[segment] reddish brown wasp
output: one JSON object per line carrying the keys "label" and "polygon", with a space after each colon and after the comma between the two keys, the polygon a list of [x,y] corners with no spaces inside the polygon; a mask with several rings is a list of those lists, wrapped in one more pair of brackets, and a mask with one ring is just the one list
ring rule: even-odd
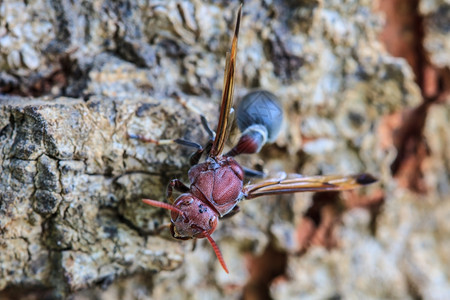
{"label": "reddish brown wasp", "polygon": [[[257,153],[266,141],[271,141],[275,139],[280,128],[282,113],[281,107],[271,93],[263,91],[252,92],[245,97],[237,110],[238,125],[243,133],[235,147],[225,154],[222,153],[228,133],[229,119],[233,95],[237,47],[242,5],[239,9],[230,53],[227,54],[222,99],[219,120],[215,134],[208,126],[206,120],[203,116],[201,121],[211,137],[209,143],[204,147],[196,143],[180,139],[167,141],[198,148],[191,158],[192,166],[188,173],[190,188],[177,179],[172,180],[167,187],[167,198],[171,204],[147,199],[142,200],[147,204],[171,210],[171,220],[170,229],[173,237],[181,240],[207,238],[211,244],[224,270],[229,273],[219,248],[211,236],[216,228],[219,219],[233,215],[239,211],[237,204],[244,199],[250,199],[262,196],[289,193],[312,191],[316,192],[325,191],[337,191],[351,189],[377,181],[370,174],[363,174],[348,176],[322,176],[304,177],[298,174],[291,174],[282,178],[267,179],[254,184],[243,185],[244,175],[257,175],[257,172],[241,167],[233,157],[243,153]],[[138,136],[130,137],[160,144],[165,142],[148,139]],[[183,193],[174,201],[172,194],[173,189]],[[199,163],[202,154],[206,154],[205,162]]]}

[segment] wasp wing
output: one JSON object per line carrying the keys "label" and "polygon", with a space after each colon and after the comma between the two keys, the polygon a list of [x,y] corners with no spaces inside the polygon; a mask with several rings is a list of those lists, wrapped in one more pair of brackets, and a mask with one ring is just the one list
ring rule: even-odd
{"label": "wasp wing", "polygon": [[216,135],[210,152],[210,156],[218,156],[222,153],[225,143],[227,136],[229,119],[230,111],[232,105],[234,86],[235,69],[236,61],[237,46],[240,23],[241,16],[242,4],[241,4],[238,12],[237,17],[233,40],[232,41],[231,52],[227,54],[227,60],[225,69],[223,89],[222,98],[222,102],[220,112],[219,120],[216,131]]}
{"label": "wasp wing", "polygon": [[339,191],[352,189],[378,181],[371,174],[363,174],[345,176],[336,175],[326,176],[319,176],[303,177],[298,174],[290,174],[284,178],[275,178],[269,179],[253,184],[246,185],[243,190],[246,199],[250,199],[262,196],[287,193],[308,192]]}

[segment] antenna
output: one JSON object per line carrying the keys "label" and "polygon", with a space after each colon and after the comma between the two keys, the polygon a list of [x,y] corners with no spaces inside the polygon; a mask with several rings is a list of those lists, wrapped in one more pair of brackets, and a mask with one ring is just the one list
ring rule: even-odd
{"label": "antenna", "polygon": [[204,231],[203,233],[210,243],[213,248],[216,255],[225,272],[228,274],[229,272],[224,259],[220,250],[218,246],[208,232]]}
{"label": "antenna", "polygon": [[156,207],[158,207],[170,210],[177,213],[181,215],[185,215],[183,214],[185,213],[178,208],[172,205],[165,203],[153,200],[147,199],[143,199],[142,201],[147,204]]}

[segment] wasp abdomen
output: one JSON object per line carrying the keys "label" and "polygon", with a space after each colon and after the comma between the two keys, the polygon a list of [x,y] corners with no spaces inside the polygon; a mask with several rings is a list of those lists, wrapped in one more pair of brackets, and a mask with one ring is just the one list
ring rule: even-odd
{"label": "wasp abdomen", "polygon": [[267,91],[262,90],[258,90],[249,93],[244,96],[237,109],[237,123],[242,135],[238,143],[227,155],[234,156],[243,153],[257,153],[265,143],[274,141],[277,137],[281,128],[283,117],[283,111],[279,102],[275,95]]}
{"label": "wasp abdomen", "polygon": [[244,133],[246,129],[247,129],[253,125],[262,125],[267,131],[267,141],[271,141],[275,140],[280,130],[283,117],[283,112],[280,104],[275,95],[267,91],[262,90],[258,90],[249,93],[244,96],[237,109],[237,121],[239,129]]}

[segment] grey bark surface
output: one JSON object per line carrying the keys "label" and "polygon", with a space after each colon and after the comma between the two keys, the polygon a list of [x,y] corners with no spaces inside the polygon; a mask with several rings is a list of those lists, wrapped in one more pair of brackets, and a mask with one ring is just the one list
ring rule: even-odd
{"label": "grey bark surface", "polygon": [[[190,150],[177,146],[147,144],[128,138],[128,134],[140,134],[153,139],[182,138],[202,143],[208,140],[198,116],[173,97],[173,91],[199,109],[214,127],[217,121],[224,66],[238,2],[162,1],[18,1],[6,0],[0,4],[0,84],[3,90],[29,96],[44,91],[47,96],[31,97],[0,95],[0,299],[15,299],[20,295],[32,298],[122,299],[238,299],[252,274],[246,266],[249,254],[260,255],[269,244],[286,253],[288,259],[287,276],[270,285],[272,299],[333,298],[406,299],[410,298],[443,299],[450,295],[449,271],[450,223],[450,160],[449,105],[430,108],[424,132],[432,152],[423,169],[429,193],[424,196],[398,187],[389,169],[396,153],[392,144],[385,140],[380,125],[384,117],[421,102],[420,92],[405,61],[388,55],[377,38],[383,19],[372,10],[372,1],[261,1],[245,1],[238,51],[236,99],[255,87],[272,91],[281,100],[286,117],[281,134],[274,144],[266,146],[260,155],[242,157],[238,160],[248,167],[262,166],[271,174],[282,171],[306,174],[348,174],[367,171],[379,177],[380,183],[356,193],[367,196],[379,189],[384,191],[385,205],[377,220],[375,233],[369,230],[370,216],[367,210],[357,208],[346,212],[336,232],[339,246],[331,251],[313,246],[302,256],[296,254],[300,246],[295,233],[302,216],[311,204],[312,194],[283,195],[244,202],[238,215],[222,221],[213,236],[222,251],[231,273],[227,275],[221,268],[209,244],[201,239],[193,251],[191,242],[173,241],[167,231],[158,236],[153,230],[169,221],[169,212],[143,205],[140,199],[147,198],[163,201],[168,180],[176,177],[187,183]],[[431,18],[427,43],[435,63],[448,67],[448,25]],[[421,11],[432,16],[450,12],[446,1],[421,1]],[[443,35],[446,44],[435,46]],[[16,287],[26,287],[20,294]]]}

